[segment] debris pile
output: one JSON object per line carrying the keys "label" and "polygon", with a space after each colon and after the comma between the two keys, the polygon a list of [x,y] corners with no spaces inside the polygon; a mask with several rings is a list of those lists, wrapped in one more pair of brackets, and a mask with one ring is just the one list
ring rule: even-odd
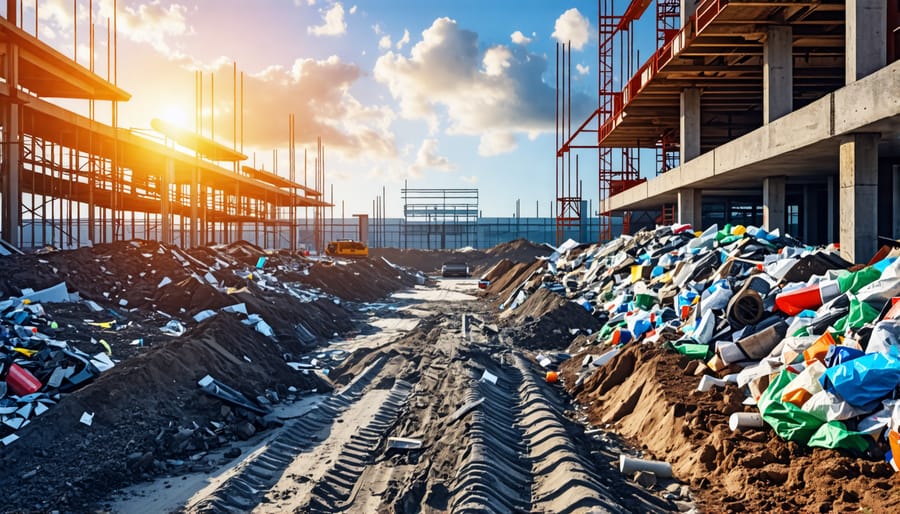
{"label": "debris pile", "polygon": [[433,250],[411,249],[381,248],[370,248],[370,256],[382,257],[395,264],[420,270],[428,273],[439,272],[444,262],[466,262],[474,274],[484,273],[484,268],[492,266],[499,260],[506,259],[513,262],[532,262],[535,258],[549,255],[553,252],[553,248],[543,245],[537,244],[521,238],[512,241],[500,244],[486,250],[478,250],[471,248],[452,250]]}
{"label": "debris pile", "polygon": [[[244,242],[224,246],[186,250],[150,241],[129,241],[67,251],[1,257],[0,292],[0,465],[11,471],[0,478],[0,487],[8,504],[28,510],[44,510],[51,505],[79,509],[80,503],[145,476],[211,468],[239,450],[230,444],[282,423],[270,410],[276,404],[289,404],[307,395],[332,389],[324,371],[346,359],[346,351],[314,352],[325,341],[358,333],[356,299],[376,299],[416,282],[416,276],[378,260],[351,262],[312,259],[283,252],[268,252]],[[22,474],[40,479],[22,482]],[[344,290],[349,298],[334,295]]]}
{"label": "debris pile", "polygon": [[[843,451],[827,458],[850,464],[862,481],[842,484],[848,490],[867,491],[881,506],[886,496],[877,493],[882,481],[900,461],[900,404],[894,400],[900,380],[900,265],[896,251],[885,248],[867,265],[851,265],[832,248],[809,248],[793,238],[754,227],[714,226],[701,233],[676,225],[624,236],[603,245],[569,245],[558,254],[540,262],[500,292],[491,287],[503,310],[521,310],[536,295],[555,290],[576,306],[590,312],[600,329],[578,337],[568,350],[575,356],[563,365],[561,375],[571,393],[584,405],[585,414],[594,424],[610,425],[673,463],[675,473],[704,489],[716,489],[727,498],[719,508],[727,510],[783,508],[798,509],[808,505],[857,505],[864,494],[825,492],[802,498],[794,490],[816,480],[813,448]],[[782,492],[753,493],[747,482],[767,487],[785,484]],[[717,486],[709,483],[715,473],[723,479]],[[590,328],[572,323],[569,328]]]}

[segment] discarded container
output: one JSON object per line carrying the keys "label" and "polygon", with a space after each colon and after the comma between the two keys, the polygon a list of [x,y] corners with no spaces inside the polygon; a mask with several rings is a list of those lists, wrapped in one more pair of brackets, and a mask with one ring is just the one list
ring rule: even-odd
{"label": "discarded container", "polygon": [[555,371],[548,371],[545,378],[547,383],[556,383],[558,380],[558,373]]}
{"label": "discarded container", "polygon": [[619,464],[619,469],[622,474],[629,475],[641,471],[646,471],[654,473],[658,478],[673,478],[671,465],[667,462],[634,458],[631,458],[624,455],[620,455]]}
{"label": "discarded container", "polygon": [[838,282],[833,280],[829,280],[776,295],[776,305],[778,309],[790,315],[795,315],[804,310],[809,309],[815,309],[839,295],[841,292]]}
{"label": "discarded container", "polygon": [[609,362],[614,357],[621,351],[617,348],[615,348],[599,356],[592,361],[592,365],[597,366],[602,366]]}
{"label": "discarded container", "polygon": [[6,382],[10,391],[15,395],[22,396],[34,393],[40,390],[42,385],[40,381],[33,376],[29,371],[21,367],[17,364],[13,363],[10,367],[6,378]]}
{"label": "discarded container", "polygon": [[422,440],[402,437],[389,437],[387,442],[389,448],[405,450],[411,450],[420,449],[423,444]]}
{"label": "discarded container", "polygon": [[751,412],[735,412],[729,418],[729,428],[733,431],[738,431],[739,429],[752,428],[760,428],[764,426],[764,422],[761,415],[759,413]]}

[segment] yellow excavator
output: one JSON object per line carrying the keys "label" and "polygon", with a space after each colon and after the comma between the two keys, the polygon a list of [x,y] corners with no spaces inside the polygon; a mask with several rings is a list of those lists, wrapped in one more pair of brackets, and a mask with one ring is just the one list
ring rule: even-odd
{"label": "yellow excavator", "polygon": [[329,243],[326,247],[325,254],[333,257],[356,258],[368,258],[368,248],[364,243],[349,239],[340,239]]}

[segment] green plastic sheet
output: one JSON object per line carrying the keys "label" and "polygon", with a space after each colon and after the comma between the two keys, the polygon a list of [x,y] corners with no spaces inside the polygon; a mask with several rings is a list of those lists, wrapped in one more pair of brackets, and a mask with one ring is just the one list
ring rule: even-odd
{"label": "green plastic sheet", "polygon": [[677,352],[693,359],[701,359],[705,360],[708,356],[709,352],[709,345],[703,344],[691,343],[679,341],[670,342],[670,346]]}
{"label": "green plastic sheet", "polygon": [[867,285],[879,279],[881,275],[881,271],[871,266],[869,266],[858,271],[843,273],[836,278],[841,292],[849,292],[855,294],[861,289]]}
{"label": "green plastic sheet", "polygon": [[781,402],[783,390],[796,375],[784,368],[762,394],[758,402],[761,415],[766,423],[770,425],[778,435],[784,439],[815,447],[864,451],[868,446],[868,442],[862,434],[848,430],[841,421],[824,422],[790,402]]}

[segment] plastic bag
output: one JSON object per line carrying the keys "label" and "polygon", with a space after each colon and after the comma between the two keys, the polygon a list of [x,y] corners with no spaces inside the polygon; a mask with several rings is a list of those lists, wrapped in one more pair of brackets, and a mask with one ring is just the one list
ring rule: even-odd
{"label": "plastic bag", "polygon": [[784,388],[781,398],[781,402],[788,402],[800,407],[816,393],[823,390],[819,380],[822,374],[826,371],[826,367],[820,362],[816,360],[800,373],[793,378]]}
{"label": "plastic bag", "polygon": [[825,390],[838,395],[852,405],[860,407],[864,407],[879,401],[893,391],[900,382],[900,359],[895,355],[890,355],[879,353],[872,353],[863,356],[846,363],[829,368],[819,380]]}
{"label": "plastic bag", "polygon": [[824,422],[818,418],[791,403],[780,401],[786,387],[796,375],[785,369],[780,372],[761,395],[758,401],[758,407],[763,418],[781,438],[806,444]]}

